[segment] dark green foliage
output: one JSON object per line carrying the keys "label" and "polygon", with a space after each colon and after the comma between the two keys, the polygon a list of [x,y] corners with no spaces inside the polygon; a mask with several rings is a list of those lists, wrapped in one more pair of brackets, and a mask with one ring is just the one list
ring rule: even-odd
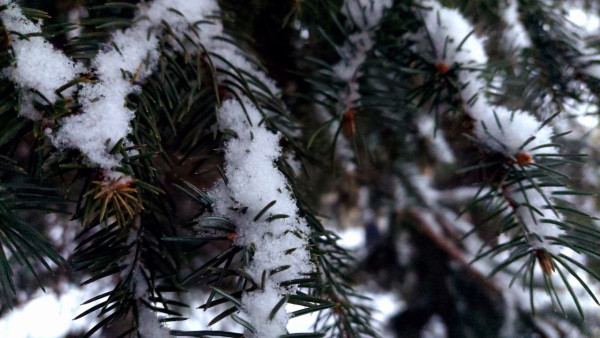
{"label": "dark green foliage", "polygon": [[[360,30],[359,24],[343,13],[341,0],[221,1],[221,17],[228,35],[221,40],[239,48],[245,57],[276,80],[283,93],[274,93],[255,75],[237,67],[227,58],[198,44],[189,49],[164,23],[158,64],[153,74],[140,83],[134,73],[122,75],[141,89],[127,96],[126,106],[136,112],[129,138],[120,140],[110,152],[124,158],[116,170],[131,181],[110,180],[75,150],[56,150],[46,135],[46,127],[56,131],[62,118],[82,111],[76,100],[81,83],[98,81],[92,71],[64,85],[57,94],[72,86],[75,99],[61,96],[54,105],[37,92],[34,105],[43,118],[33,121],[20,116],[21,100],[26,91],[0,78],[0,312],[12,306],[24,270],[44,286],[48,272],[64,274],[65,261],[44,236],[45,226],[36,221],[45,213],[66,213],[81,224],[74,251],[66,257],[71,280],[84,286],[105,282],[111,289],[86,301],[87,308],[76,319],[95,315],[99,323],[84,336],[105,335],[124,337],[140,335],[144,311],[156,312],[163,323],[187,320],[184,312],[220,309],[208,326],[226,321],[251,334],[257,330],[240,315],[243,293],[264,289],[266,277],[290,268],[286,264],[264,273],[262,280],[254,280],[243,270],[252,259],[255,248],[236,245],[236,223],[213,213],[207,191],[217,180],[229,180],[223,169],[223,144],[235,132],[216,132],[217,110],[225,100],[248,98],[260,111],[267,129],[280,133],[284,156],[274,164],[288,178],[287,186],[312,231],[307,241],[315,271],[298,279],[284,281],[281,286],[293,289],[270,310],[271,319],[288,304],[301,306],[290,317],[317,313],[314,333],[290,333],[281,337],[376,337],[381,334],[372,326],[373,308],[357,286],[358,282],[395,292],[407,303],[389,323],[398,335],[418,335],[429,320],[437,315],[448,326],[448,336],[500,336],[506,325],[506,287],[525,288],[529,293],[531,313],[515,307],[514,331],[525,336],[541,332],[532,317],[555,318],[550,307],[538,307],[533,293],[546,291],[556,312],[587,334],[580,292],[597,303],[596,282],[600,282],[597,219],[570,199],[593,196],[594,191],[570,179],[582,175],[581,166],[590,159],[578,149],[579,143],[560,134],[540,149],[564,146],[558,154],[540,153],[529,159],[499,153],[473,135],[474,122],[461,95],[460,71],[479,75],[488,85],[485,93],[492,102],[539,116],[544,125],[557,125],[568,102],[597,104],[600,81],[584,71],[591,61],[582,57],[580,38],[557,10],[559,3],[519,0],[519,17],[531,38],[532,45],[514,53],[500,46],[506,25],[499,13],[504,4],[496,1],[440,1],[463,14],[476,27],[471,34],[487,36],[486,50],[490,59],[487,65],[441,64],[433,60],[444,51],[416,49],[424,26],[421,1],[396,1],[370,33],[374,42],[350,83],[341,78],[334,67],[346,57],[341,49],[354,43],[349,37]],[[73,58],[87,65],[115,29],[130,28],[139,1],[79,1],[90,14],[76,23],[66,23],[65,7],[35,2],[30,5],[47,11],[23,9],[28,18],[45,20],[44,35]],[[340,196],[332,208],[344,207],[374,210],[390,224],[386,233],[380,233],[374,220],[361,220],[376,233],[366,244],[364,262],[338,244],[339,236],[323,225],[321,196],[334,189]],[[590,258],[585,262],[532,246],[536,235],[524,218],[542,226],[554,226],[565,233],[545,240]],[[193,337],[243,337],[238,333],[199,327],[194,331],[172,330],[170,335]],[[476,193],[468,200],[432,201],[430,189],[438,193],[472,187]],[[530,193],[539,194],[561,219],[537,219],[542,213],[527,200]],[[432,149],[432,136],[444,137],[456,160],[445,163]],[[0,70],[12,63],[9,35],[0,27]],[[492,264],[488,275],[510,276],[508,286],[485,278],[473,265],[484,261]],[[251,219],[272,221],[295,216],[270,213],[274,199]],[[434,134],[426,136],[420,128],[422,115],[435,119]],[[347,140],[353,158],[339,158],[339,143]],[[199,309],[189,309],[196,294],[207,295]],[[359,202],[359,186],[371,192],[366,202]],[[210,22],[190,23],[190,36]],[[507,192],[522,193],[525,202],[517,203]],[[470,253],[467,242],[475,237],[480,246]],[[403,262],[401,250],[412,247],[412,256]],[[67,38],[67,33],[76,28],[83,30],[76,38]],[[344,160],[357,165],[356,171],[346,172]],[[294,171],[291,159],[303,164],[300,174]],[[475,225],[467,230],[458,227],[466,221]],[[597,48],[597,41],[586,41],[588,47]],[[356,88],[357,99],[345,95]],[[422,177],[432,177],[424,189]],[[545,187],[557,188],[547,196]],[[571,297],[559,298],[558,290]]]}

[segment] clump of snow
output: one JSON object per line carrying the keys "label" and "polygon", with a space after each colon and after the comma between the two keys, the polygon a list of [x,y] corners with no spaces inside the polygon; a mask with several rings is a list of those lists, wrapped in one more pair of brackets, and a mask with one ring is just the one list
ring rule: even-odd
{"label": "clump of snow", "polygon": [[[293,290],[280,288],[279,283],[289,280],[299,278],[313,270],[307,245],[307,237],[310,232],[305,220],[298,216],[298,209],[283,175],[275,166],[274,161],[282,155],[279,141],[280,135],[267,130],[261,122],[262,117],[259,111],[245,96],[241,101],[231,100],[225,101],[218,112],[219,129],[235,131],[235,136],[225,144],[225,172],[228,182],[219,182],[207,193],[214,202],[213,208],[214,213],[228,218],[237,226],[235,244],[242,246],[252,246],[254,250],[253,260],[244,269],[257,283],[261,283],[263,274],[267,275],[265,288],[243,295],[244,312],[256,329],[255,337],[276,337],[284,333],[287,320],[284,310],[271,321],[268,320],[269,313],[281,298],[282,294],[289,293]],[[276,201],[262,216],[256,218],[271,201]],[[274,215],[285,215],[288,217],[271,220],[267,219]]]}
{"label": "clump of snow", "polygon": [[83,113],[67,117],[60,121],[61,127],[52,138],[55,145],[64,148],[76,148],[86,155],[89,160],[110,172],[115,167],[119,165],[120,158],[109,153],[112,147],[121,139],[126,138],[131,131],[130,122],[135,116],[135,112],[125,107],[126,95],[140,89],[132,83],[134,79],[122,76],[124,72],[141,80],[148,75],[158,59],[158,38],[153,34],[147,34],[151,26],[146,21],[142,21],[127,30],[115,33],[113,37],[113,44],[107,44],[91,63],[97,71],[99,82],[84,84],[79,92],[78,97]]}
{"label": "clump of snow", "polygon": [[[7,5],[6,9],[0,11],[0,20],[6,31],[19,33],[10,35],[10,45],[14,55],[14,63],[7,68],[3,69],[1,75],[8,78],[22,88],[36,90],[53,104],[59,98],[55,92],[59,88],[75,78],[82,68],[53,46],[41,36],[27,36],[31,34],[42,34],[41,22],[35,23],[24,16],[19,6],[8,0],[0,0],[0,5]],[[28,96],[29,100],[34,97]]]}
{"label": "clump of snow", "polygon": [[255,330],[255,337],[276,338],[286,333],[286,328],[289,317],[283,306],[278,310],[272,319],[269,319],[271,311],[283,297],[280,289],[269,285],[263,290],[245,293],[242,298],[242,304],[244,307],[244,313]]}
{"label": "clump of snow", "polygon": [[140,89],[132,82],[142,80],[150,74],[158,59],[158,37],[152,27],[160,25],[160,21],[154,23],[144,20],[140,20],[139,13],[137,23],[123,31],[118,31],[113,34],[112,43],[105,45],[92,62],[92,67],[97,71],[98,82],[84,84],[78,94],[78,99],[83,111],[81,114],[68,116],[60,121],[60,128],[52,138],[53,142],[57,147],[66,148],[77,148],[93,163],[104,169],[109,173],[120,163],[120,157],[109,153],[112,148],[120,140],[126,138],[131,131],[130,122],[136,114],[126,107],[126,96]]}
{"label": "clump of snow", "polygon": [[[60,121],[60,128],[52,138],[55,145],[62,148],[77,148],[93,163],[105,169],[108,177],[114,177],[114,167],[118,166],[121,159],[119,155],[115,155],[108,153],[118,141],[127,137],[131,131],[130,121],[135,117],[135,112],[125,107],[127,95],[139,91],[138,83],[150,75],[155,67],[159,57],[158,42],[164,31],[163,21],[169,24],[175,34],[183,40],[186,27],[192,22],[201,20],[212,14],[218,7],[214,1],[169,1],[159,0],[147,5],[141,5],[133,26],[125,30],[114,32],[111,43],[106,44],[92,62],[92,66],[98,77],[98,82],[83,84],[78,96],[79,102],[82,106],[82,114],[69,116]],[[187,13],[182,15],[176,13]]]}
{"label": "clump of snow", "polygon": [[[462,15],[458,10],[445,8],[435,1],[425,1],[422,3],[430,9],[421,12],[429,35],[431,40],[426,37],[421,37],[419,45],[420,49],[430,50],[434,56],[436,62],[442,62],[449,66],[455,63],[466,65],[481,65],[487,63],[488,58],[484,46],[484,41],[478,37],[473,32],[474,28]],[[463,40],[468,36],[467,40]]]}
{"label": "clump of snow", "polygon": [[[547,147],[537,148],[537,147],[550,144],[552,143],[551,138],[553,131],[549,126],[545,126],[540,129],[540,123],[536,117],[522,111],[510,111],[504,107],[500,106],[490,106],[484,103],[478,104],[477,103],[468,109],[472,116],[477,118],[474,132],[478,139],[487,146],[495,151],[502,153],[508,157],[515,157],[520,153],[525,153],[532,155],[539,153],[547,153],[552,152],[556,153],[556,148],[551,146]],[[534,137],[531,141],[530,137]]]}

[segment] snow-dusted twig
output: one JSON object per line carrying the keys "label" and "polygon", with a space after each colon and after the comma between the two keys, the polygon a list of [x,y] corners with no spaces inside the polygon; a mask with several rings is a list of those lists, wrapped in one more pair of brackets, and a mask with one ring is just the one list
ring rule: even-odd
{"label": "snow-dusted twig", "polygon": [[[345,84],[344,89],[337,94],[339,98],[339,109],[342,113],[342,120],[332,122],[329,127],[330,136],[338,138],[335,141],[337,158],[341,161],[344,169],[348,172],[354,172],[356,168],[353,157],[353,151],[347,136],[354,137],[357,102],[360,98],[359,87],[359,79],[362,75],[361,68],[375,44],[374,36],[377,28],[384,16],[385,12],[393,3],[389,0],[345,0],[342,5],[342,12],[348,20],[348,26],[357,29],[353,33],[349,34],[344,44],[337,48],[341,60],[333,66],[333,74]],[[327,121],[326,113],[321,108],[319,119]],[[348,136],[338,132],[342,127]]]}
{"label": "snow-dusted twig", "polygon": [[[407,205],[403,196],[396,196],[397,209],[410,215],[417,223],[423,233],[431,239],[433,243],[446,252],[452,260],[458,262],[464,266],[465,270],[472,278],[477,280],[492,294],[497,294],[501,291],[505,304],[505,316],[503,330],[505,336],[514,336],[514,323],[516,319],[514,313],[518,311],[527,312],[530,306],[528,292],[526,288],[513,287],[502,290],[501,286],[510,285],[514,277],[513,272],[501,272],[496,274],[492,280],[483,276],[488,275],[500,264],[510,256],[507,252],[477,258],[483,248],[490,244],[476,236],[461,237],[472,232],[474,225],[468,221],[468,217],[462,217],[453,210],[445,206],[450,198],[454,195],[454,200],[464,200],[465,191],[461,189],[437,190],[429,176],[419,173],[415,167],[408,167],[404,170],[409,173],[411,185],[422,199],[427,208],[420,208]],[[580,305],[585,314],[594,314],[597,310],[597,305],[592,298],[587,298],[585,288],[576,288],[575,291],[580,299]],[[541,309],[550,309],[554,306],[553,299],[542,297],[545,290],[533,289],[537,307]],[[585,256],[570,250],[563,253],[566,257],[582,262],[586,260]],[[568,299],[570,296],[568,287],[555,287],[559,299]],[[542,318],[538,318],[536,324],[547,326],[547,333],[556,331]],[[497,238],[499,246],[505,245],[512,240],[503,234]],[[542,284],[544,277],[543,271],[535,271],[534,279]],[[586,274],[579,274],[579,278],[586,284],[592,283],[593,279]],[[577,311],[577,304],[565,302],[563,306],[571,311]],[[579,283],[576,277],[568,274],[567,279],[572,286]],[[555,274],[549,277],[555,279],[555,286],[558,278]],[[400,184],[397,188],[404,189]]]}

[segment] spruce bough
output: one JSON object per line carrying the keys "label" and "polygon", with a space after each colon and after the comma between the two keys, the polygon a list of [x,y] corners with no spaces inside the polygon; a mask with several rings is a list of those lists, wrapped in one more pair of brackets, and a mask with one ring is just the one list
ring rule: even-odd
{"label": "spruce bough", "polygon": [[[600,284],[598,211],[595,194],[599,185],[597,160],[598,93],[598,7],[578,1],[526,0],[481,1],[387,0],[219,1],[215,0],[91,1],[32,10],[27,1],[0,0],[0,235],[0,322],[14,309],[27,309],[34,281],[45,291],[86,296],[75,322],[56,334],[80,333],[86,336],[367,337],[416,335],[497,337],[559,334],[566,331],[590,337],[599,329],[597,290]],[[391,297],[394,309],[376,320],[383,296]],[[361,231],[362,241],[351,250],[346,242],[351,231]]]}

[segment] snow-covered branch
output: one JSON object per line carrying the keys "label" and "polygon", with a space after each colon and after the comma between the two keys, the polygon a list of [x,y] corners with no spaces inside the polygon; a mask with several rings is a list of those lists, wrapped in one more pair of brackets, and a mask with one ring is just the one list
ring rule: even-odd
{"label": "snow-covered branch", "polygon": [[[353,31],[347,38],[343,45],[336,47],[341,60],[332,67],[335,80],[343,82],[343,89],[333,95],[338,97],[335,114],[342,115],[340,120],[338,116],[330,117],[328,112],[323,107],[317,107],[317,117],[324,122],[330,123],[328,130],[329,134],[335,139],[335,155],[340,161],[345,171],[353,173],[356,169],[353,149],[351,143],[348,139],[355,137],[355,122],[358,103],[360,99],[359,87],[359,79],[363,75],[361,70],[375,44],[375,37],[376,31],[386,11],[393,3],[389,0],[345,0],[342,5],[342,13],[347,19],[347,29]],[[317,96],[316,101],[322,101],[323,97]],[[345,133],[338,133],[341,127]]]}
{"label": "snow-covered branch", "polygon": [[229,182],[219,182],[210,190],[209,195],[214,202],[214,213],[226,217],[234,222],[237,226],[234,242],[238,245],[254,248],[254,254],[251,263],[244,269],[256,283],[260,283],[266,275],[265,283],[260,290],[246,293],[242,298],[245,314],[256,330],[255,337],[277,337],[284,333],[288,318],[283,307],[279,310],[273,320],[268,319],[270,312],[285,294],[289,294],[293,289],[280,287],[280,282],[300,278],[313,270],[307,246],[307,236],[311,233],[305,220],[298,216],[298,209],[285,178],[275,165],[274,161],[280,157],[279,135],[267,130],[261,122],[262,118],[257,108],[246,98],[242,102],[227,100],[218,111],[219,125],[220,130],[233,130],[236,136],[227,142],[225,148],[225,173]]}
{"label": "snow-covered branch", "polygon": [[[558,153],[552,142],[553,132],[551,127],[539,121],[532,115],[523,111],[510,111],[505,107],[492,104],[486,96],[487,83],[477,75],[478,69],[487,63],[484,41],[473,33],[474,27],[456,10],[446,8],[433,1],[424,2],[431,9],[421,11],[428,35],[422,41],[418,48],[424,51],[430,51],[436,65],[443,65],[447,68],[457,69],[458,86],[463,103],[463,109],[473,121],[472,133],[481,145],[506,157],[509,164],[526,175],[529,167],[537,167],[536,155],[554,155]],[[557,252],[558,247],[551,244],[551,238],[559,235],[563,232],[553,224],[543,222],[542,220],[560,221],[560,217],[552,205],[552,193],[556,191],[555,187],[541,186],[537,178],[531,178],[526,187],[516,183],[502,187],[502,194],[513,208],[525,231],[532,247]]]}
{"label": "snow-covered branch", "polygon": [[108,153],[119,140],[127,138],[132,129],[130,123],[136,113],[126,107],[126,96],[140,90],[139,83],[151,74],[157,63],[159,56],[159,41],[165,32],[163,23],[167,24],[180,39],[184,38],[185,29],[192,23],[213,13],[217,8],[214,3],[198,1],[165,1],[157,0],[147,6],[142,4],[132,27],[114,33],[111,40],[93,60],[91,65],[99,81],[83,84],[78,94],[79,102],[82,106],[83,113],[64,118],[61,122],[61,127],[52,139],[58,147],[79,149],[93,162],[110,173],[120,162],[120,156]]}

